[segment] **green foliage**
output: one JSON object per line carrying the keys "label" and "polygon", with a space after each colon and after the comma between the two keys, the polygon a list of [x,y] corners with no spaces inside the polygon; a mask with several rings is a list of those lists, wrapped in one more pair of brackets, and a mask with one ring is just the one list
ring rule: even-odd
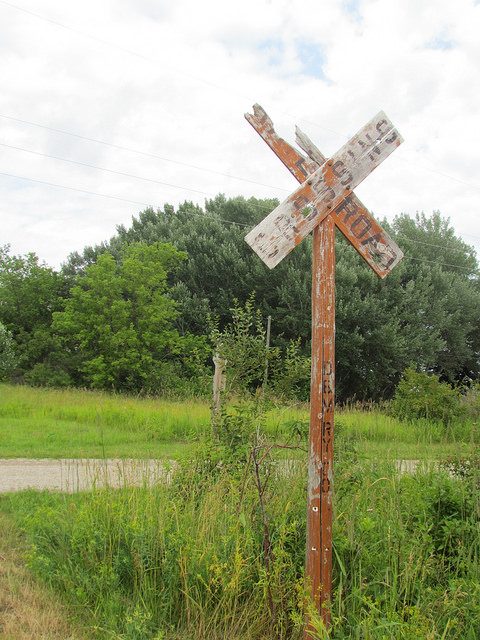
{"label": "green foliage", "polygon": [[17,365],[18,361],[15,351],[15,345],[12,334],[11,332],[7,330],[5,326],[0,322],[0,381],[6,380],[11,376]]}
{"label": "green foliage", "polygon": [[[126,638],[185,637],[196,639],[223,637],[256,640],[267,637],[301,639],[305,607],[303,576],[305,540],[305,464],[288,467],[271,467],[264,494],[270,532],[271,566],[267,576],[263,560],[263,520],[256,493],[254,475],[243,480],[221,468],[206,484],[196,468],[185,465],[171,484],[71,495],[25,493],[2,497],[0,505],[21,521],[30,542],[29,566],[79,605],[88,609],[97,632]],[[440,471],[418,471],[414,474],[400,474],[392,463],[364,463],[355,456],[337,470],[335,483],[334,554],[331,639],[474,640],[480,632],[480,551],[477,477],[452,477]],[[268,587],[272,594],[275,615],[273,619],[268,604]]]}
{"label": "green foliage", "polygon": [[68,290],[70,280],[40,262],[34,252],[24,256],[10,256],[10,246],[0,247],[0,321],[10,333],[13,338],[17,361],[14,369],[9,376],[18,381],[22,381],[25,374],[39,364],[56,367],[61,358],[60,346],[51,331],[52,313],[61,308],[63,297]]}
{"label": "green foliage", "polygon": [[36,387],[42,387],[46,388],[50,387],[57,388],[67,387],[72,384],[72,380],[66,371],[60,368],[53,368],[50,364],[42,363],[37,363],[31,370],[26,372],[24,377],[26,384]]}
{"label": "green foliage", "polygon": [[269,348],[266,342],[266,332],[260,309],[256,309],[253,293],[242,307],[236,298],[234,302],[234,307],[230,309],[232,319],[222,330],[219,326],[218,319],[212,319],[210,337],[214,349],[218,356],[226,362],[226,369],[227,383],[225,393],[228,398],[234,393],[241,393],[254,390],[262,384],[266,369],[271,361],[278,357],[280,350]]}
{"label": "green foliage", "polygon": [[[0,250],[0,321],[13,336],[17,364],[11,379],[49,385],[69,384],[134,391],[163,390],[167,386],[204,394],[211,361],[206,344],[209,317],[217,317],[219,333],[230,324],[233,298],[241,310],[253,293],[263,318],[272,316],[272,345],[288,355],[282,368],[276,368],[278,392],[290,396],[308,397],[306,372],[311,331],[311,240],[309,236],[274,269],[268,270],[244,241],[245,233],[275,207],[278,201],[219,197],[206,202],[204,209],[187,201],[176,209],[166,204],[162,210],[147,209],[134,218],[129,228],[119,225],[116,235],[107,242],[71,256],[60,274],[39,263],[36,255],[10,256],[8,245]],[[336,394],[338,401],[391,398],[404,370],[412,364],[420,370],[430,371],[452,385],[478,380],[480,372],[480,291],[475,251],[456,236],[449,222],[436,213],[397,216],[391,225],[382,222],[405,253],[405,257],[385,280],[379,280],[340,233],[336,242]],[[176,257],[159,259],[158,246],[176,246]],[[91,316],[86,328],[74,319],[77,307]],[[64,314],[59,326],[51,321],[54,313]],[[141,247],[127,256],[125,245]],[[159,264],[158,281],[155,285],[154,265]]]}
{"label": "green foliage", "polygon": [[301,342],[299,337],[297,340],[291,340],[286,348],[284,357],[276,362],[272,374],[273,378],[274,392],[277,396],[289,400],[295,400],[308,401],[310,396],[311,357],[303,354],[301,348]]}
{"label": "green foliage", "polygon": [[[185,479],[182,492],[177,485],[149,490],[126,490],[119,492],[95,492],[88,500],[75,496],[53,509],[51,504],[40,505],[26,520],[26,527],[34,536],[29,562],[32,569],[94,613],[93,623],[99,630],[142,639],[169,632],[172,626],[194,638],[211,637],[226,631],[254,637],[268,626],[268,615],[262,602],[265,584],[261,561],[261,543],[249,519],[237,517],[236,509],[240,498],[239,488],[223,472],[205,492],[198,492],[195,476]],[[275,578],[275,594],[278,601],[285,599],[286,608],[291,587],[283,582],[280,572]],[[280,552],[282,542],[297,531],[277,533],[275,544]],[[284,516],[279,509],[279,525],[284,526],[292,516],[290,507]],[[288,637],[282,626],[291,628],[288,618],[281,623],[279,637]],[[244,506],[248,513],[253,506],[250,496],[244,496]]]}
{"label": "green foliage", "polygon": [[[391,225],[382,222],[407,255],[385,280],[379,280],[342,236],[337,233],[336,252],[336,304],[337,398],[341,402],[354,398],[361,400],[391,398],[402,373],[412,362],[423,370],[433,371],[444,381],[455,383],[478,379],[480,354],[480,290],[478,286],[478,266],[474,250],[456,236],[449,222],[436,211],[429,217],[422,213],[413,218],[402,213]],[[246,303],[254,290],[263,317],[272,316],[272,345],[284,351],[300,339],[299,358],[308,359],[311,328],[311,239],[307,238],[273,270],[268,270],[243,240],[245,233],[274,208],[276,201],[218,197],[206,203],[205,210],[186,202],[176,210],[167,205],[161,210],[147,209],[134,219],[130,228],[119,227],[117,235],[102,246],[85,249],[83,256],[71,256],[67,271],[79,273],[101,253],[107,250],[117,257],[124,242],[171,242],[190,257],[169,278],[170,294],[179,304],[176,326],[180,333],[191,332],[197,335],[204,334],[208,316],[218,317],[220,331],[230,322],[232,298],[236,298],[240,307]],[[283,384],[285,393],[293,392],[295,385],[289,385],[287,375]],[[298,391],[303,398],[306,382],[301,382]]]}
{"label": "green foliage", "polygon": [[85,276],[72,288],[70,297],[65,303],[65,311],[54,314],[54,329],[62,338],[67,349],[76,357],[78,364],[71,374],[79,376],[78,383],[92,388],[105,389],[157,391],[170,387],[180,376],[174,368],[184,355],[185,360],[191,362],[195,351],[205,351],[205,342],[192,336],[180,337],[173,325],[177,313],[174,302],[167,296],[167,273],[187,257],[171,245],[155,243],[151,245],[136,244],[122,248],[118,263],[111,254],[105,253],[99,256],[96,263],[87,267]]}
{"label": "green foliage", "polygon": [[407,421],[412,421],[420,419],[435,421],[448,425],[461,416],[460,393],[448,384],[440,381],[438,376],[433,374],[429,375],[423,372],[418,372],[410,368],[405,371],[402,379],[398,384],[391,408],[393,415]]}
{"label": "green foliage", "polygon": [[396,218],[391,230],[387,222],[383,223],[405,253],[405,257],[385,280],[380,280],[366,267],[345,240],[337,241],[337,319],[337,389],[339,398],[376,399],[391,397],[403,371],[413,362],[421,370],[433,371],[444,381],[456,383],[479,376],[480,334],[477,320],[480,309],[479,289],[475,274],[478,269],[474,251],[456,237],[448,221],[442,219],[437,212],[429,218],[422,214],[413,219],[403,214]]}
{"label": "green foliage", "polygon": [[301,336],[305,342],[309,340],[310,328],[305,319],[310,312],[310,295],[311,241],[307,239],[273,271],[268,270],[255,255],[244,241],[246,231],[255,225],[278,204],[278,200],[236,197],[229,199],[221,195],[207,202],[204,209],[186,201],[175,210],[168,204],[161,210],[146,209],[133,219],[131,228],[117,227],[117,235],[101,246],[85,248],[83,255],[72,254],[65,268],[65,274],[84,273],[86,265],[92,264],[101,253],[108,251],[118,259],[122,244],[136,242],[148,244],[155,242],[171,243],[188,254],[188,261],[183,262],[169,279],[171,295],[180,305],[176,325],[181,333],[188,331],[197,335],[205,333],[209,316],[218,317],[221,330],[230,320],[232,301],[235,297],[243,306],[254,290],[263,316],[273,315],[277,346],[283,347],[290,340]]}

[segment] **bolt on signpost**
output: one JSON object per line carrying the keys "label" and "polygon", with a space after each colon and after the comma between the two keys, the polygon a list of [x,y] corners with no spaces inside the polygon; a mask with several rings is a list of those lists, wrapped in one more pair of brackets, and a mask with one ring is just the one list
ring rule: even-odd
{"label": "bolt on signpost", "polygon": [[[403,257],[403,253],[353,193],[353,189],[404,140],[382,111],[373,118],[330,159],[326,159],[304,133],[296,128],[296,141],[306,157],[277,135],[269,117],[259,105],[253,105],[254,114],[244,114],[248,121],[301,184],[288,198],[277,207],[244,238],[269,268],[274,268],[308,233],[313,232],[312,285],[312,355],[307,512],[307,539],[305,572],[307,593],[311,604],[321,617],[327,630],[331,621],[330,609],[332,576],[332,502],[335,366],[335,253],[334,249],[335,227],[339,229],[379,277],[384,278]],[[311,640],[313,631],[312,617],[307,608],[304,640]]]}

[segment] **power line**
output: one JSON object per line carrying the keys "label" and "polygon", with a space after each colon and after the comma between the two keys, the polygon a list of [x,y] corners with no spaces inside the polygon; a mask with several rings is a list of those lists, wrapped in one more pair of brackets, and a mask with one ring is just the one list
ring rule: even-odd
{"label": "power line", "polygon": [[[117,171],[93,165],[21,148],[14,146],[0,143],[1,146],[18,150],[40,156],[99,170],[122,176],[154,183],[178,189],[190,191],[214,198],[218,194],[214,194],[191,188]],[[0,174],[8,177],[37,183],[87,194],[99,197],[113,199],[143,206],[151,206],[151,204],[145,202],[128,199],[118,196],[104,194],[74,187],[71,187],[37,179],[0,172]],[[402,239],[404,240],[425,246],[454,252],[465,253],[464,250],[431,243],[425,242],[406,237]],[[430,262],[456,268],[462,268],[454,265],[410,257],[410,259],[425,262]],[[224,222],[241,226],[248,227],[252,225],[232,221],[224,220]],[[267,212],[267,208],[256,204],[252,204],[256,209]],[[397,242],[402,240],[397,237]]]}
{"label": "power line", "polygon": [[[266,184],[249,179],[236,176],[211,169],[168,158],[154,154],[104,141],[48,126],[2,114],[0,114],[1,118],[7,119],[29,125],[77,138],[102,145],[112,148],[174,164],[224,177],[283,191],[287,191],[286,189]],[[74,161],[48,155],[14,146],[0,143],[3,146],[19,150],[30,153],[34,153],[66,162],[76,162]],[[106,171],[110,171],[107,169],[98,168]],[[78,161],[77,164],[83,164]]]}
{"label": "power line", "polygon": [[[0,0],[0,3],[50,23],[58,27],[68,30],[143,60],[158,65],[160,61],[117,44],[103,39],[86,32],[64,24],[58,21],[48,18],[30,10],[25,9],[5,0]],[[63,134],[70,135],[120,149],[170,162],[204,171],[215,173],[222,176],[253,183],[263,186],[269,186],[264,184],[196,166],[131,149],[64,131],[48,127],[43,127]],[[450,180],[480,191],[480,186],[472,184],[466,181],[408,159],[403,159],[400,153],[397,159],[422,169],[439,175]],[[175,73],[179,73],[206,85],[233,95],[241,95],[231,89],[214,83],[204,78],[200,78],[180,69],[175,69]],[[314,122],[303,118],[297,118],[300,120],[346,139],[349,137],[337,131]],[[0,114],[0,116],[36,126],[42,126],[37,124]],[[292,114],[282,111],[286,115],[293,118]],[[270,188],[281,189],[279,186]],[[170,64],[169,69],[174,70]],[[244,95],[240,97],[247,99]]]}
{"label": "power line", "polygon": [[[25,177],[2,172],[0,172],[1,175],[11,178],[42,184],[49,186],[73,191],[83,193],[94,196],[116,200],[148,207],[152,206],[151,204],[139,201],[124,198],[117,196],[100,193],[50,182]],[[468,275],[480,276],[479,272],[468,270],[461,266],[437,261],[413,257],[414,256],[404,255],[405,258],[419,262],[454,268],[461,270]],[[204,219],[209,219],[228,224],[249,228],[253,225],[224,219],[219,217],[210,216],[207,214],[196,214],[189,211],[189,215],[195,215],[200,216]],[[445,248],[440,245],[436,245],[422,242],[421,244],[434,247]],[[265,208],[254,205],[258,208],[265,210]]]}
{"label": "power line", "polygon": [[[169,158],[155,154],[93,138],[65,130],[14,117],[4,114],[0,114],[0,117],[6,119],[62,134],[116,149],[166,162],[220,176],[273,189],[287,193],[290,191],[284,188],[245,178]],[[0,145],[2,146],[37,155],[42,155],[57,160],[92,168],[106,172],[114,173],[128,177],[160,184],[174,188],[178,188],[196,192],[213,197],[213,194],[181,186],[116,171],[105,168],[47,154],[2,143]],[[417,165],[424,169],[465,185],[475,189],[480,190],[480,188],[465,181],[460,180],[436,170],[426,167],[400,157],[403,162]],[[0,3],[9,4],[4,2],[4,0],[0,0]],[[469,236],[475,239],[479,239],[475,236]]]}
{"label": "power line", "polygon": [[129,203],[145,206],[150,206],[148,203],[132,200],[117,196],[104,194],[74,187],[71,187],[37,179],[20,176],[4,172],[0,172],[0,175],[19,180],[38,183],[41,184],[58,188],[69,190],[99,197],[112,199]]}
{"label": "power line", "polygon": [[457,265],[431,260],[421,258],[417,258],[409,255],[404,255],[404,258],[418,262],[453,268],[463,271],[466,275],[476,275],[476,276],[480,275],[479,271],[473,271]]}
{"label": "power line", "polygon": [[[95,165],[40,152],[23,148],[17,146],[0,143],[0,146],[43,157],[45,157],[59,161],[97,170],[121,176],[126,177],[175,188],[193,191],[209,196],[214,197],[214,194],[190,188],[161,181],[154,179],[118,171]],[[262,185],[270,188],[269,185]],[[284,191],[288,190],[282,189]]]}
{"label": "power line", "polygon": [[[69,190],[87,194],[89,195],[121,201],[132,204],[136,204],[147,207],[157,206],[160,210],[160,205],[153,205],[150,203],[128,199],[122,197],[100,193],[50,182],[16,175],[4,172],[0,172],[0,175],[15,179],[33,182],[57,188]],[[199,214],[191,213],[188,215],[197,215],[202,216],[202,218],[218,219],[225,223],[245,227],[250,227],[253,225],[222,219],[224,218],[215,218],[206,214]],[[175,185],[168,185],[168,183],[161,183],[165,185],[197,192],[214,197],[215,195],[192,189],[188,189],[187,187],[178,187]],[[253,205],[264,211],[267,210],[263,207],[258,207],[258,205]]]}
{"label": "power line", "polygon": [[[86,163],[36,151],[4,143],[0,143],[3,147],[68,163],[118,175],[178,189],[186,190],[212,197],[216,195],[208,192],[170,183],[110,169]],[[58,184],[29,178],[22,176],[14,176],[4,173],[1,174],[23,180],[36,182],[50,186],[77,191],[95,196],[110,198],[132,203],[148,206],[146,203],[94,192]],[[406,237],[405,241],[426,246],[465,254],[465,250],[421,241]],[[437,264],[459,268],[458,266],[435,262]],[[266,212],[266,208],[257,205],[256,208]],[[412,257],[411,259],[425,262],[425,260],[416,259]],[[233,224],[239,224],[232,221]],[[262,185],[267,187],[270,185]],[[401,239],[397,238],[398,242]]]}
{"label": "power line", "polygon": [[[160,64],[159,60],[150,57],[117,44],[103,39],[81,30],[62,23],[32,11],[16,5],[5,0],[0,0],[0,3],[44,21],[66,30],[88,38],[102,44],[145,61],[158,65]],[[233,94],[236,92],[227,89],[208,80],[201,78],[183,70],[176,68],[169,62],[168,69],[177,73],[185,76],[207,86],[223,91],[228,91]]]}
{"label": "power line", "polygon": [[[421,241],[406,237],[405,236],[401,237],[397,236],[396,241],[399,242],[405,240],[408,242],[412,242],[416,244],[420,244],[434,248],[462,253],[467,252],[463,249],[455,248]],[[473,252],[476,249],[471,248]]]}
{"label": "power line", "polygon": [[432,168],[412,160],[408,159],[402,157],[401,153],[394,157],[399,161],[401,161],[412,166],[416,166],[424,170],[438,175],[442,177],[458,183],[478,191],[480,191],[480,185],[475,185],[459,178],[454,177],[441,171]]}

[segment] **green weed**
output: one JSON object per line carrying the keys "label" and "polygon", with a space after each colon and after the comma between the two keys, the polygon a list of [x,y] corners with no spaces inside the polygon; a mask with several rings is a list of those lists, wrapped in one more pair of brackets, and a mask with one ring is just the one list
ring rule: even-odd
{"label": "green weed", "polygon": [[[236,474],[221,470],[206,484],[193,469],[189,476],[184,469],[169,485],[96,491],[69,496],[30,492],[3,497],[0,506],[21,522],[30,542],[28,566],[71,600],[90,612],[99,637],[147,639],[162,638],[301,638],[305,603],[302,593],[305,540],[305,466],[301,464],[272,475],[265,489],[264,499],[270,534],[271,566],[267,577],[263,554],[263,523],[253,477],[248,476],[244,487]],[[359,460],[351,444],[342,449],[349,462],[337,464],[335,485],[333,622],[330,638],[467,639],[480,635],[480,542],[478,534],[480,509],[477,485],[469,476],[458,478],[438,469],[402,475],[393,463],[367,463]],[[268,601],[269,589],[274,603],[273,616]]]}

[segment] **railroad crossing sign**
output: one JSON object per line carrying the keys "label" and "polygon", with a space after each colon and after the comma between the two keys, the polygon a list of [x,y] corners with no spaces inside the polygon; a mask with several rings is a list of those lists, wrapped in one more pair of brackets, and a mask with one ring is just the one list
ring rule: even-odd
{"label": "railroad crossing sign", "polygon": [[[296,142],[306,154],[307,158],[276,134],[271,119],[260,105],[254,105],[254,114],[244,114],[248,121],[301,184],[288,198],[277,207],[244,238],[269,268],[274,268],[308,233],[313,232],[312,289],[312,357],[307,512],[306,589],[327,628],[330,624],[330,609],[332,574],[332,502],[335,365],[334,345],[335,325],[335,256],[334,249],[335,225],[340,230],[379,277],[384,278],[403,257],[403,253],[353,193],[353,189],[387,157],[403,140],[385,114],[381,111],[333,156],[327,160],[303,132],[296,128]],[[307,612],[305,640],[311,640],[313,628]]]}

